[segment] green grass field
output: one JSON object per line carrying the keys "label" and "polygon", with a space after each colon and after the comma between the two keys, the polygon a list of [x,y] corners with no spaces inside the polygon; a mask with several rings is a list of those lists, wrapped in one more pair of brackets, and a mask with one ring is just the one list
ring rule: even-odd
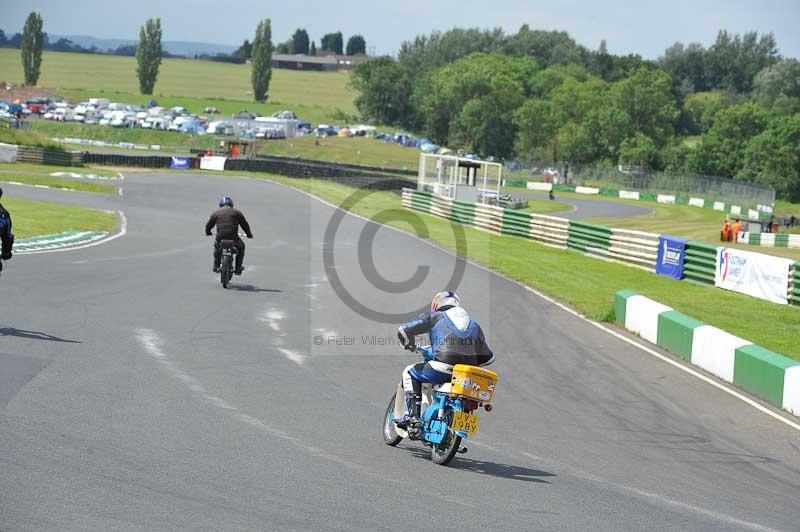
{"label": "green grass field", "polygon": [[[324,117],[334,118],[338,110],[347,115],[355,114],[354,93],[348,86],[349,73],[305,72],[274,68],[266,105],[253,103],[250,82],[250,66],[185,59],[163,59],[153,96],[139,95],[135,58],[129,57],[53,52],[44,52],[38,86],[55,90],[58,94],[68,98],[82,100],[92,97],[103,97],[128,103],[144,103],[155,97],[162,106],[182,105],[194,112],[200,112],[204,106],[216,106],[227,115],[245,108],[264,113],[287,108],[294,110],[302,117],[315,122]],[[0,79],[18,84],[24,81],[19,50],[0,49]]]}
{"label": "green grass field", "polygon": [[[800,360],[800,344],[797,340],[797,332],[800,328],[800,309],[771,303],[736,293],[669,279],[619,264],[593,259],[576,252],[558,250],[518,238],[492,235],[465,226],[469,258],[562,301],[595,320],[612,321],[614,293],[621,289],[632,289],[684,313],[782,354]],[[307,191],[335,204],[340,204],[354,190],[349,187],[321,180],[300,180],[270,175],[268,179]],[[355,205],[354,211],[370,219],[385,210],[398,208],[401,199],[395,194],[375,191],[368,200]],[[416,212],[427,223],[433,241],[452,251],[456,249],[449,221]],[[391,225],[410,232],[407,223],[397,222]],[[745,316],[756,319],[741,319]]]}
{"label": "green grass field", "polygon": [[13,222],[13,230],[16,238],[24,238],[68,231],[113,231],[117,224],[118,218],[116,214],[91,209],[4,197],[3,204],[11,213]]}
{"label": "green grass field", "polygon": [[319,139],[319,145],[316,144],[316,137],[310,136],[292,139],[266,142],[260,152],[261,154],[288,157],[295,157],[339,163],[357,164],[395,169],[417,170],[420,154],[419,150],[412,148],[407,148],[394,144],[384,143],[378,140],[361,137],[342,138],[338,137],[331,137]]}

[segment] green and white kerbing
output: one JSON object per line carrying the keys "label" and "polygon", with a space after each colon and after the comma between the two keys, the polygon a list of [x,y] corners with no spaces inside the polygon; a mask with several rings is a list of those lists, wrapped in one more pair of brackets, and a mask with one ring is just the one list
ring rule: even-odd
{"label": "green and white kerbing", "polygon": [[770,351],[751,342],[677,312],[667,306],[629,290],[625,290],[615,293],[615,318],[617,323],[629,331],[732,384],[778,407],[800,416],[800,362]]}

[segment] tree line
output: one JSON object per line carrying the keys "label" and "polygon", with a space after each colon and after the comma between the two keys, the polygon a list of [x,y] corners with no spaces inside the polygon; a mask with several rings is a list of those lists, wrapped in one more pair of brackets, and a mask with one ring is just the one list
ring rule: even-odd
{"label": "tree line", "polygon": [[796,59],[780,57],[774,35],[751,33],[736,35],[721,30],[712,46],[674,44],[655,62],[634,54],[619,56],[608,53],[605,41],[594,51],[581,46],[565,32],[532,30],[526,24],[516,34],[506,35],[502,30],[458,29],[419,36],[402,44],[397,59],[384,57],[359,65],[351,80],[358,93],[356,104],[363,117],[378,123],[402,127],[422,134],[439,144],[470,150],[481,155],[532,161],[627,165],[722,176],[773,185],[780,196],[800,200],[800,64]]}
{"label": "tree line", "polygon": [[342,31],[325,34],[321,39],[319,50],[315,42],[309,38],[308,32],[303,28],[298,28],[288,40],[276,46],[276,52],[283,54],[293,54],[316,55],[318,51],[329,52],[339,55],[362,55],[366,54],[366,42],[363,36],[359,34],[353,35],[349,38],[345,47]]}

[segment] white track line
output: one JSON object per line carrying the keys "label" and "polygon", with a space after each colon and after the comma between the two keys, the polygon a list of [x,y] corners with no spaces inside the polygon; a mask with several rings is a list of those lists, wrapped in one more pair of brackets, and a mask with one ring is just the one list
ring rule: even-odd
{"label": "white track line", "polygon": [[[611,335],[679,369],[704,381],[738,399],[794,429],[800,432],[800,424],[787,417],[779,414],[737,391],[712,379],[707,376],[664,355],[591,319],[546,295],[516,280],[510,278],[503,274],[490,269],[467,258],[462,258],[468,263],[482,270],[498,276],[519,286],[578,318]],[[454,257],[461,258],[451,251],[431,241],[419,238],[412,234],[391,226],[380,224],[385,228],[399,232],[410,237],[415,238],[429,245]],[[316,200],[337,210],[342,210],[340,207],[308,192],[280,183],[266,179],[270,182],[298,192]],[[376,223],[358,214],[347,211],[342,211],[347,214],[371,223]]]}
{"label": "white track line", "polygon": [[55,190],[59,190],[71,192],[80,192],[76,189],[57,187],[53,187],[45,185],[24,183],[15,181],[5,181],[0,178],[0,181],[11,185],[44,189]]}
{"label": "white track line", "polygon": [[33,251],[22,253],[20,253],[20,257],[30,255],[48,253],[63,252],[89,248],[103,244],[124,236],[127,232],[127,219],[125,215],[122,211],[117,211],[120,218],[120,231],[105,238],[87,244],[70,247],[66,247],[55,249]]}

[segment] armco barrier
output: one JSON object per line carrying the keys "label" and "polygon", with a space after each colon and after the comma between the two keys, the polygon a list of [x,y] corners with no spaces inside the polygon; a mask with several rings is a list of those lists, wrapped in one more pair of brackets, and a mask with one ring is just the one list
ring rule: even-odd
{"label": "armco barrier", "polygon": [[684,274],[686,279],[703,284],[714,285],[715,279],[717,251],[716,246],[689,241],[686,246],[686,254],[684,266]]}
{"label": "armco barrier", "polygon": [[[225,171],[256,171],[301,178],[314,178],[332,181],[355,187],[364,187],[372,189],[399,191],[403,188],[416,184],[405,178],[387,174],[357,170],[349,166],[327,163],[288,159],[271,158],[267,159],[258,158],[256,159],[228,159],[225,163]],[[152,156],[86,152],[82,154],[84,163],[118,166],[128,166],[150,168],[170,168],[173,157],[156,155]]]}
{"label": "armco barrier", "polygon": [[800,362],[770,351],[738,337],[677,312],[668,307],[629,290],[623,290],[615,294],[615,319],[617,324],[689,362],[746,391],[778,407],[800,416]]}

